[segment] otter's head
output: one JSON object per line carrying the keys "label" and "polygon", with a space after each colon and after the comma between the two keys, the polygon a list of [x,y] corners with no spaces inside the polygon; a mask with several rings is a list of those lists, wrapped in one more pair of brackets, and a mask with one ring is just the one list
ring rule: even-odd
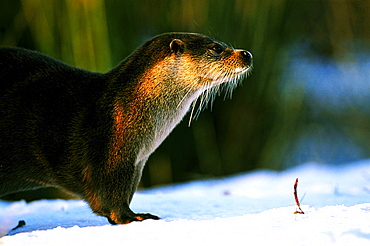
{"label": "otter's head", "polygon": [[198,34],[192,34],[174,33],[172,34],[167,34],[173,39],[170,43],[170,51],[183,59],[187,63],[186,66],[197,71],[198,83],[202,86],[208,88],[216,86],[226,82],[233,82],[240,79],[251,69],[253,61],[251,53],[245,50],[235,49],[223,43],[206,36]]}
{"label": "otter's head", "polygon": [[168,36],[169,50],[171,56],[176,57],[181,65],[178,72],[184,71],[184,84],[189,90],[199,90],[200,94],[193,102],[191,119],[198,99],[199,108],[195,113],[195,117],[198,115],[202,108],[204,108],[211,99],[211,102],[223,87],[230,96],[233,90],[238,84],[251,70],[253,62],[252,54],[245,50],[239,49],[235,49],[223,43],[206,36],[198,34],[178,33],[164,34]]}
{"label": "otter's head", "polygon": [[[225,88],[227,93],[231,93],[238,83],[251,69],[253,61],[251,53],[245,50],[235,49],[223,43],[203,35],[190,33],[167,33],[155,37],[147,42],[139,48],[138,54],[145,54],[146,57],[144,75],[146,81],[151,80],[151,92],[157,91],[163,93],[166,88],[181,98],[181,103],[187,101],[193,102],[193,110],[199,103],[199,109],[195,114],[199,113],[209,100],[213,100],[220,88]],[[197,104],[198,97],[200,99]]]}

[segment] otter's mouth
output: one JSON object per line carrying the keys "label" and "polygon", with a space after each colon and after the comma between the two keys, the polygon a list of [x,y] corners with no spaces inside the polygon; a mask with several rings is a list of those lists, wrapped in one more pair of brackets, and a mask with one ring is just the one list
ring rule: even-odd
{"label": "otter's mouth", "polygon": [[251,71],[252,70],[252,66],[247,66],[245,67],[238,67],[234,69],[229,69],[223,70],[225,69],[219,69],[217,73],[216,72],[212,72],[208,73],[206,77],[204,77],[204,81],[205,79],[209,83],[207,87],[210,88],[221,84],[228,83],[228,82],[236,84],[240,81],[244,79]]}

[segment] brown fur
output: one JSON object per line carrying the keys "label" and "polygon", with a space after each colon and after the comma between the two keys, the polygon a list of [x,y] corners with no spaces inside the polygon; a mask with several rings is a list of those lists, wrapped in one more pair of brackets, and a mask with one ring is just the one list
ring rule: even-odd
{"label": "brown fur", "polygon": [[252,58],[249,52],[242,50],[235,50],[204,35],[184,33],[168,33],[153,38],[145,43],[115,68],[105,74],[95,73],[69,66],[39,53],[17,48],[0,48],[0,195],[22,190],[35,189],[47,185],[60,187],[85,199],[95,213],[107,217],[112,224],[121,224],[148,219],[159,219],[152,214],[136,214],[130,210],[129,205],[139,182],[144,165],[149,156],[180,121],[199,96],[201,107],[224,83],[232,89],[252,65]]}

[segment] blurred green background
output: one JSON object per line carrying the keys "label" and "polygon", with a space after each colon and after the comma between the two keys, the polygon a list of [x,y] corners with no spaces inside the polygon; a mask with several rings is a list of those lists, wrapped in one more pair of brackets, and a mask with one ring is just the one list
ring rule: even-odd
{"label": "blurred green background", "polygon": [[251,51],[254,57],[254,72],[234,91],[232,100],[217,97],[211,110],[207,109],[188,127],[189,114],[182,122],[152,155],[146,165],[141,184],[144,187],[203,178],[223,176],[259,168],[282,169],[310,161],[337,165],[370,157],[370,74],[369,46],[370,40],[370,1],[364,0],[157,0],[0,0],[0,45],[23,47],[39,51],[69,64],[93,71],[105,72],[114,67],[147,39],[164,32],[181,31],[202,33],[233,46]]}

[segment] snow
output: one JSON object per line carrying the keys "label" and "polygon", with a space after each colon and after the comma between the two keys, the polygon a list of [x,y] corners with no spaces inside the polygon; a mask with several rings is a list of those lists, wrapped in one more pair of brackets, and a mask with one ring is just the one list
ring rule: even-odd
{"label": "snow", "polygon": [[[158,221],[149,220],[142,222],[135,222],[128,225],[110,225],[105,218],[94,215],[85,202],[77,200],[43,200],[27,203],[23,201],[13,202],[0,201],[0,237],[0,246],[25,245],[104,245],[133,243],[137,245],[210,245],[214,244],[271,245],[370,245],[370,159],[339,166],[310,163],[281,172],[266,170],[260,170],[221,179],[204,180],[140,191],[136,193],[131,208],[136,212],[149,212],[159,216],[163,219]],[[295,178],[299,178],[298,195],[301,200],[301,206],[305,214],[293,214],[296,210],[293,194],[293,187]],[[13,231],[9,231],[16,226],[20,220],[24,220],[26,225]]]}

